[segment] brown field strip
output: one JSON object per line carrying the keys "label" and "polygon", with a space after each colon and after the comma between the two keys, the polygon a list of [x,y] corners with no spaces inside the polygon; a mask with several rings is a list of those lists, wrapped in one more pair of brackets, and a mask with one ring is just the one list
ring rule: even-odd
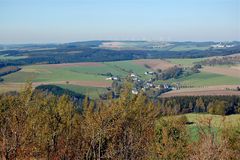
{"label": "brown field strip", "polygon": [[[109,81],[85,81],[71,80],[73,81],[68,81],[68,84],[83,86],[99,87],[110,87],[112,83]],[[33,86],[45,85],[50,84],[67,84],[66,81],[59,81],[55,82],[35,82],[34,81]]]}
{"label": "brown field strip", "polygon": [[171,91],[163,94],[159,97],[168,97],[185,96],[228,96],[235,95],[240,96],[240,91],[226,90],[213,90],[207,89],[209,90],[195,90],[189,91],[191,90],[184,90],[186,91],[181,90]]}
{"label": "brown field strip", "polygon": [[[68,84],[73,85],[83,86],[96,87],[102,87],[104,88],[112,86],[110,81],[103,82],[89,81],[68,81]],[[1,93],[9,91],[18,91],[24,88],[25,83],[0,83],[0,93]],[[40,85],[57,84],[67,84],[66,81],[58,81],[56,82],[33,82],[32,85],[34,87],[36,87]]]}
{"label": "brown field strip", "polygon": [[240,77],[240,70],[238,68],[234,67],[227,67],[229,68],[221,67],[215,67],[215,66],[213,67],[207,66],[202,69],[200,70],[207,72],[218,74],[220,74],[228,76],[236,77]]}
{"label": "brown field strip", "polygon": [[171,63],[164,60],[158,59],[142,59],[138,60],[133,60],[134,65],[135,64],[142,65],[142,66],[147,65],[153,69],[153,70],[162,69],[160,70],[165,70],[169,68],[174,67],[175,65]]}

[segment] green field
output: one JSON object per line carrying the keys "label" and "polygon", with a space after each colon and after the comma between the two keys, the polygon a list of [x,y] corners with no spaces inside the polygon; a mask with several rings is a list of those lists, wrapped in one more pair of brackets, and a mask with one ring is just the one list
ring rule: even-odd
{"label": "green field", "polygon": [[67,84],[64,84],[60,85],[56,85],[58,86],[65,89],[68,89],[77,93],[78,93],[89,96],[89,97],[93,99],[97,99],[99,98],[99,94],[101,94],[107,91],[106,88],[96,87],[92,87],[88,86],[90,87],[75,85]]}
{"label": "green field", "polygon": [[[107,76],[104,74],[109,73],[115,75],[113,76],[126,77],[129,73],[133,72],[138,75],[142,78],[149,78],[149,76],[144,75],[144,72],[149,70],[148,69],[140,65],[135,64],[131,61],[120,61],[118,62],[101,62],[99,66],[89,65],[79,66],[75,65],[69,66],[40,65],[23,66],[21,70],[15,73],[9,74],[3,77],[5,85],[3,84],[0,85],[0,90],[5,91],[19,90],[23,85],[19,86],[15,83],[24,83],[27,81],[43,83],[53,83],[57,84],[63,88],[69,89],[76,92],[88,95],[92,98],[98,98],[99,93],[104,93],[107,89],[102,86],[96,87],[95,83],[99,82],[104,83],[111,83],[111,81],[106,81]],[[69,81],[79,81],[79,84],[71,84],[63,83]],[[80,84],[84,82],[90,82],[89,87],[84,85],[82,86]]]}
{"label": "green field", "polygon": [[[130,73],[133,72],[137,74],[144,79],[148,79],[151,77],[144,75],[145,71],[149,70],[143,66],[135,64],[131,61],[119,61],[117,62],[101,62],[99,66],[90,66],[92,65],[80,66],[75,65],[69,66],[61,66],[41,65],[37,65],[23,66],[21,71],[7,75],[3,77],[5,83],[25,83],[26,81],[39,82],[52,82],[77,81],[100,82],[106,82],[106,73],[112,73],[114,76],[125,77]],[[156,83],[170,83],[174,84],[179,83],[184,86],[191,86],[196,87],[216,85],[238,85],[240,82],[240,78],[223,75],[205,72],[201,71],[202,72],[194,74],[185,77],[181,77],[177,79],[172,79],[165,81],[159,81]],[[185,66],[189,66],[196,62],[203,60],[204,59],[200,58],[195,59],[167,59],[175,64],[181,64]]]}
{"label": "green field", "polygon": [[33,82],[46,82],[69,81],[74,80],[85,81],[106,81],[105,78],[108,77],[102,74],[111,73],[115,76],[125,77],[127,75],[132,72],[136,73],[140,76],[144,76],[144,72],[148,70],[144,67],[136,64],[134,64],[130,61],[123,61],[121,62],[109,62],[101,63],[100,62],[101,66],[71,66],[55,67],[51,67],[51,65],[36,65],[24,66],[21,71],[5,76],[3,78],[5,82],[25,82],[29,80]]}
{"label": "green field", "polygon": [[212,126],[215,127],[220,128],[225,126],[223,125],[230,125],[234,127],[235,126],[240,125],[240,114],[229,115],[227,116],[216,115],[206,114],[201,114],[192,113],[188,114],[185,114],[186,118],[187,116],[188,121],[192,122],[196,123],[195,124],[200,122],[201,120],[212,119]]}
{"label": "green field", "polygon": [[123,72],[122,76],[125,77],[128,73],[133,72],[137,74],[139,76],[144,79],[147,78],[149,78],[149,76],[147,76],[143,73],[150,70],[146,68],[146,67],[132,63],[132,61],[120,61],[116,62],[108,62],[103,64],[105,64],[111,68],[115,68],[118,72],[119,73],[115,73],[118,75]]}
{"label": "green field", "polygon": [[172,79],[164,81],[159,81],[159,83],[169,83],[173,84],[180,83],[180,85],[187,86],[200,87],[204,86],[221,85],[239,85],[240,83],[240,78],[233,77],[224,75],[217,74],[205,72],[201,71],[200,73],[196,73],[189,76],[183,77],[176,79]]}
{"label": "green field", "polygon": [[0,55],[0,61],[3,60],[14,60],[27,58],[27,56],[9,56],[6,54],[2,55]]}
{"label": "green field", "polygon": [[205,50],[209,49],[210,46],[204,46],[190,45],[177,45],[177,46],[170,49],[170,51],[183,51],[198,50]]}
{"label": "green field", "polygon": [[181,65],[187,67],[192,66],[194,63],[202,61],[208,58],[185,58],[183,59],[165,59],[167,60],[174,64],[179,65]]}
{"label": "green field", "polygon": [[[190,136],[190,142],[198,140],[200,128],[204,130],[204,132],[208,133],[210,132],[214,134],[217,139],[221,134],[222,129],[226,128],[227,127],[231,127],[235,128],[236,127],[240,127],[240,114],[229,115],[227,116],[215,115],[204,113],[190,113],[186,114],[173,116],[167,116],[162,118],[181,118],[182,116],[186,116],[187,120],[187,122],[191,122],[193,124],[186,124],[186,128],[188,133],[188,136]],[[209,120],[210,122],[210,129],[209,126]]]}
{"label": "green field", "polygon": [[28,66],[26,67],[22,67],[24,68],[20,71],[16,73],[5,76],[3,78],[5,82],[24,82],[28,81],[37,82],[55,82],[62,81],[75,80],[94,81],[104,81],[106,77],[93,73],[85,72],[81,72],[82,68],[78,67],[72,67],[54,68],[38,66]]}
{"label": "green field", "polygon": [[211,120],[211,128],[212,128],[211,132],[217,137],[221,134],[221,130],[225,127],[239,127],[240,123],[240,114],[231,115],[227,116],[214,115],[208,114],[199,114],[191,113],[189,114],[185,114],[189,122],[193,122],[193,124],[187,126],[189,133],[190,137],[191,135],[191,140],[194,141],[198,139],[199,137],[198,133],[199,131],[199,126],[203,127],[207,132],[208,126],[204,122],[208,121],[206,120]]}

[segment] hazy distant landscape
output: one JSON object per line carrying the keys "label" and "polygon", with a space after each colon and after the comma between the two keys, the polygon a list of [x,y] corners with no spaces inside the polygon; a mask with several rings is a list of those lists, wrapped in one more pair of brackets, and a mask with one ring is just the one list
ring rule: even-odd
{"label": "hazy distant landscape", "polygon": [[[239,52],[240,54],[240,42],[167,42],[127,41],[90,41],[88,42],[79,42],[63,44],[35,45],[2,45],[3,49],[0,51],[1,57],[1,72],[4,73],[4,69],[11,65],[20,68],[20,71],[2,76],[1,92],[19,90],[27,81],[31,81],[36,86],[43,84],[55,84],[69,89],[86,95],[80,87],[93,87],[102,88],[101,91],[105,91],[107,87],[111,87],[112,80],[108,81],[106,78],[116,76],[114,77],[124,78],[133,73],[145,80],[151,79],[154,75],[145,75],[144,72],[156,72],[158,69],[163,71],[176,66],[180,68],[190,68],[197,64],[200,64],[208,60],[215,59],[226,59],[232,55],[237,58],[235,64],[204,64],[198,73],[190,73],[184,74],[178,77],[155,81],[152,83],[156,86],[162,84],[174,85],[178,84],[182,88],[177,91],[171,91],[176,95],[179,91],[179,95],[184,95],[185,92],[194,91],[194,95],[201,94],[228,95],[239,95],[239,92],[229,91],[226,89],[234,90],[238,87],[240,78],[238,74],[240,69]],[[96,96],[96,93],[88,92],[90,93]],[[171,95],[171,92],[165,95]],[[202,93],[205,89],[206,93]]]}

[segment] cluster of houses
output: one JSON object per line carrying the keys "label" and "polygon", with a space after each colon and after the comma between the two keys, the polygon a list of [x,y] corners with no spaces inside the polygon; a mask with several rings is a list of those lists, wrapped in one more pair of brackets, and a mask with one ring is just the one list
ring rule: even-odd
{"label": "cluster of houses", "polygon": [[[177,87],[172,86],[168,84],[163,83],[161,84],[156,85],[156,82],[154,85],[154,80],[155,79],[151,78],[150,79],[146,81],[139,78],[139,76],[134,73],[130,73],[132,74],[129,74],[129,76],[132,81],[137,87],[132,89],[132,94],[138,94],[141,90],[144,91],[148,90],[149,89],[165,90],[168,91],[173,90],[177,90]],[[106,78],[106,80],[121,80],[117,77],[114,76]],[[156,72],[147,71],[149,72],[144,72],[145,75],[154,75],[155,73]]]}
{"label": "cluster of houses", "polygon": [[[157,85],[152,82],[154,82],[152,78],[151,77],[148,81],[144,81],[140,79],[139,79],[137,75],[133,73],[131,73],[130,76],[135,83],[142,82],[140,87],[138,88],[140,89],[134,88],[132,90],[132,94],[138,94],[140,90],[146,91],[148,89],[153,89],[153,88],[161,90],[177,90],[177,88],[168,84],[159,84]],[[148,75],[153,75],[156,73],[154,72],[146,72],[143,74]]]}
{"label": "cluster of houses", "polygon": [[131,77],[133,81],[137,82],[141,82],[141,78],[140,80],[139,78],[136,74],[132,73],[131,72],[130,77]]}
{"label": "cluster of houses", "polygon": [[154,72],[148,71],[143,73],[146,75],[154,75],[156,73]]}
{"label": "cluster of houses", "polygon": [[[177,90],[177,87],[172,86],[167,84],[160,84],[156,86],[154,84],[150,83],[146,83],[143,87],[142,89],[141,87],[141,90],[146,91],[146,89],[150,89],[153,88],[161,90],[169,90],[167,91],[173,90]],[[132,89],[132,94],[136,94],[135,95],[139,93],[140,90],[139,90],[135,88]]]}

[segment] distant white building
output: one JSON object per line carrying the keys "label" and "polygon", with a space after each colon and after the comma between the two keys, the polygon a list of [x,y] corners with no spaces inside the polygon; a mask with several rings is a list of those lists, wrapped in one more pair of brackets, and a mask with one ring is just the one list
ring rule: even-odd
{"label": "distant white building", "polygon": [[112,80],[112,77],[109,77],[104,80]]}
{"label": "distant white building", "polygon": [[146,75],[153,75],[155,73],[151,71],[149,72],[147,71],[143,73]]}
{"label": "distant white building", "polygon": [[133,89],[132,92],[132,94],[136,94],[134,95],[138,94],[138,91],[135,89]]}
{"label": "distant white building", "polygon": [[104,80],[118,80],[118,78],[116,77],[109,77]]}
{"label": "distant white building", "polygon": [[234,47],[234,45],[224,44],[221,42],[220,43],[213,45],[211,45],[211,47],[216,48],[227,48]]}
{"label": "distant white building", "polygon": [[136,81],[139,79],[137,77],[132,77],[134,78],[131,80]]}
{"label": "distant white building", "polygon": [[131,73],[130,76],[133,77],[138,77],[133,73]]}
{"label": "distant white building", "polygon": [[151,87],[155,86],[151,83],[146,83],[146,86]]}
{"label": "distant white building", "polygon": [[169,85],[165,84],[163,85],[164,89],[169,89]]}

